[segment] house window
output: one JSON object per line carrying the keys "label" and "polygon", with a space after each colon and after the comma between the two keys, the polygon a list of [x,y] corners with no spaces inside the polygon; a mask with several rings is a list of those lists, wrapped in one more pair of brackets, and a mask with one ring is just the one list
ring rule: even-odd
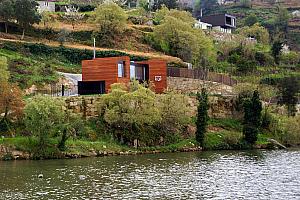
{"label": "house window", "polygon": [[125,77],[125,74],[124,61],[119,61],[118,64],[118,77],[120,78]]}

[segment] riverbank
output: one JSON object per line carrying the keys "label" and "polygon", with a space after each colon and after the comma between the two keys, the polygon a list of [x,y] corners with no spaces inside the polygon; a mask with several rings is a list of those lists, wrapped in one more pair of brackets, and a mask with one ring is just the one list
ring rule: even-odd
{"label": "riverbank", "polygon": [[[66,151],[61,151],[57,148],[58,140],[54,139],[51,139],[48,146],[42,151],[37,148],[37,139],[33,137],[15,137],[13,138],[4,138],[0,139],[0,160],[23,160],[46,159],[69,159],[91,157],[114,156],[145,154],[170,153],[173,152],[189,152],[202,151],[202,148],[198,146],[197,142],[193,139],[185,139],[173,144],[164,146],[144,147],[135,148],[124,145],[121,145],[115,142],[109,141],[98,141],[76,140],[71,139],[66,142]],[[233,146],[229,146],[220,140],[215,139],[225,137],[218,133],[206,140],[206,151],[219,150],[242,150],[251,148],[241,144]],[[272,149],[276,148],[272,143],[267,141],[267,138],[260,136],[259,140],[253,148],[256,149]]]}
{"label": "riverbank", "polygon": [[162,153],[175,152],[186,152],[201,151],[202,149],[197,145],[195,140],[191,139],[183,140],[177,143],[164,146],[150,147],[146,147],[134,148],[123,145],[118,144],[114,142],[98,141],[72,140],[68,140],[66,143],[66,151],[60,151],[57,147],[58,140],[52,139],[47,147],[42,152],[36,147],[37,142],[36,138],[28,137],[16,137],[14,138],[4,138],[0,139],[0,160],[19,160],[42,159],[60,159],[73,158],[96,157],[106,156],[123,155],[150,154]]}

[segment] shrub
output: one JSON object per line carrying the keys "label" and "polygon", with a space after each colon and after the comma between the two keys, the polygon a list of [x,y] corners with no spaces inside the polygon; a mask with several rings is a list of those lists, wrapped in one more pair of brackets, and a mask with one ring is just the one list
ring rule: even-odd
{"label": "shrub", "polygon": [[166,144],[177,141],[180,135],[184,130],[189,121],[188,103],[186,97],[183,95],[172,92],[168,92],[164,94],[155,95],[150,89],[144,87],[136,82],[131,82],[128,87],[121,84],[113,84],[111,93],[104,95],[101,99],[99,106],[99,112],[100,114],[98,122],[103,127],[108,126],[109,133],[113,132],[116,139],[123,143],[127,143],[132,144],[133,140],[137,139],[140,146],[146,145],[148,146]]}
{"label": "shrub", "polygon": [[103,117],[105,121],[109,124],[111,128],[116,130],[115,133],[115,137],[119,139],[127,142],[131,142],[136,139],[140,140],[141,142],[145,142],[143,135],[143,131],[144,127],[153,125],[159,122],[161,119],[159,110],[155,106],[155,94],[149,89],[145,88],[141,85],[133,84],[130,88],[130,92],[126,91],[125,85],[115,84],[111,86],[111,93],[107,94],[102,97],[102,101],[99,106],[100,112],[100,117]]}
{"label": "shrub", "polygon": [[28,131],[38,138],[38,145],[41,151],[47,146],[50,138],[57,134],[60,129],[63,125],[65,117],[65,113],[63,110],[63,101],[54,98],[50,98],[45,96],[37,96],[27,102],[24,111],[25,116],[24,119],[25,124]]}
{"label": "shrub", "polygon": [[259,64],[261,66],[273,66],[275,64],[274,61],[273,57],[268,53],[264,52],[255,52],[255,59]]}
{"label": "shrub", "polygon": [[170,91],[166,93],[161,95],[157,95],[156,99],[161,115],[162,121],[161,119],[160,125],[162,132],[168,133],[171,132],[175,132],[178,130],[182,130],[182,127],[188,124],[190,120],[188,113],[189,112],[188,103],[187,97],[181,94],[178,94],[172,91]]}
{"label": "shrub", "polygon": [[281,54],[279,59],[281,64],[284,65],[292,66],[296,66],[299,63],[300,59],[300,55],[299,53],[294,51],[290,51],[289,53],[283,53]]}
{"label": "shrub", "polygon": [[284,121],[283,126],[283,130],[282,141],[285,145],[296,146],[300,144],[300,122],[299,124],[300,119],[300,115],[293,118],[286,118]]}

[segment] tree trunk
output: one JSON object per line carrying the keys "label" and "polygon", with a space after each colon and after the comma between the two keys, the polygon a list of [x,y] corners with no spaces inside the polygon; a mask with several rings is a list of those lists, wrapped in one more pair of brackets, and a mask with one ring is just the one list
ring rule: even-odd
{"label": "tree trunk", "polygon": [[23,40],[25,35],[25,28],[23,28],[23,30],[21,40]]}
{"label": "tree trunk", "polygon": [[8,31],[8,27],[6,22],[5,24],[5,32],[7,35]]}

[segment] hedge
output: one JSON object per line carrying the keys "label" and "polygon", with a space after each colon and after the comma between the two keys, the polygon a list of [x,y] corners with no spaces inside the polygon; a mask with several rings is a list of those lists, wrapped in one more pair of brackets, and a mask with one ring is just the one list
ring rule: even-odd
{"label": "hedge", "polygon": [[[1,48],[13,51],[16,51],[21,53],[28,52],[33,55],[42,56],[54,56],[58,59],[60,59],[63,61],[67,60],[69,62],[73,64],[80,64],[82,60],[88,60],[93,58],[93,52],[94,51],[85,49],[81,50],[82,49],[68,48],[63,46],[57,47],[53,47],[49,46],[39,43],[21,43],[9,42],[5,42],[1,44]],[[131,60],[140,61],[144,60],[148,60],[148,58],[139,56],[130,55],[126,53],[118,51],[112,50],[110,51],[96,51],[96,57],[99,58],[108,57],[125,56],[129,56]]]}

